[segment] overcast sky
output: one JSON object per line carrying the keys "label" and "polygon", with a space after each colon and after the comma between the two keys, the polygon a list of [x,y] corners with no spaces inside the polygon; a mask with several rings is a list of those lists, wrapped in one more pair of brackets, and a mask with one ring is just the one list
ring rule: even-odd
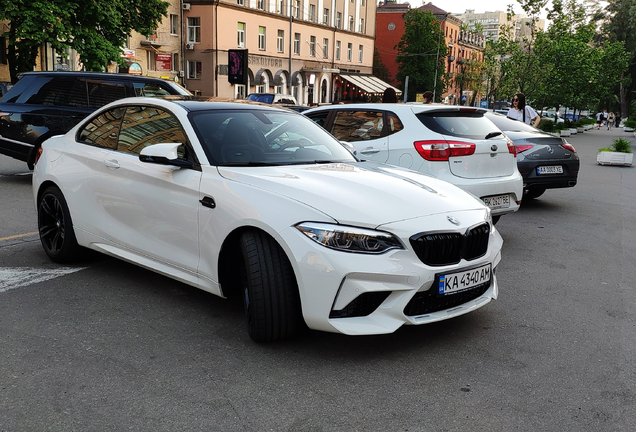
{"label": "overcast sky", "polygon": [[[468,9],[474,9],[476,13],[500,11],[506,12],[509,4],[514,4],[514,11],[519,14],[523,12],[516,0],[431,0],[406,0],[406,2],[410,3],[412,8],[416,8],[428,3],[429,1],[434,5],[448,12],[455,13],[463,13]],[[545,18],[546,14],[543,12],[540,17]]]}

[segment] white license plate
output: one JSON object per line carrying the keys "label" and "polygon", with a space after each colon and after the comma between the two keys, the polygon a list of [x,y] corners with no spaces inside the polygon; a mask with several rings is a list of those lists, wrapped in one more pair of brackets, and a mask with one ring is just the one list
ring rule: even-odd
{"label": "white license plate", "polygon": [[491,275],[492,271],[491,264],[487,264],[473,269],[444,275],[440,275],[438,280],[439,294],[445,295],[467,290],[485,283],[489,283],[491,279]]}
{"label": "white license plate", "polygon": [[502,195],[487,197],[482,198],[485,205],[492,209],[507,208],[510,206],[510,198],[508,194]]}
{"label": "white license plate", "polygon": [[537,168],[537,173],[538,175],[547,174],[562,174],[563,172],[563,167],[561,166],[541,166]]}

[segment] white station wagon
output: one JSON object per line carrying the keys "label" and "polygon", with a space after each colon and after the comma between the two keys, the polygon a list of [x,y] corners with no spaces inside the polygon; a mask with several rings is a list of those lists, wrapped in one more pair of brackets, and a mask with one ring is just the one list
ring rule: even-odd
{"label": "white station wagon", "polygon": [[91,115],[66,134],[45,140],[34,169],[33,186],[41,241],[45,252],[54,261],[67,262],[77,258],[83,246],[117,257],[220,296],[243,299],[249,335],[257,342],[288,338],[304,328],[355,335],[389,333],[406,324],[423,324],[455,317],[482,307],[498,295],[496,269],[501,257],[502,238],[492,223],[491,210],[475,197],[446,182],[410,170],[372,162],[360,162],[331,135],[304,116],[282,109],[259,105],[150,98],[130,98],[108,105]]}
{"label": "white station wagon", "polygon": [[385,163],[415,170],[449,182],[477,196],[492,210],[495,222],[501,215],[517,211],[523,195],[523,181],[517,167],[515,145],[484,115],[486,110],[477,108],[430,104],[349,104],[320,107],[302,113],[322,126],[339,140],[353,144],[360,159]]}

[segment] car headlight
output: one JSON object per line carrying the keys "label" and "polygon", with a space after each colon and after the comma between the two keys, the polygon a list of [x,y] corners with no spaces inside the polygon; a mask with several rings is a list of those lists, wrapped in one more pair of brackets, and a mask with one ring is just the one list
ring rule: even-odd
{"label": "car headlight", "polygon": [[380,254],[392,249],[404,249],[401,243],[394,235],[384,232],[367,229],[324,223],[305,222],[295,226],[298,230],[314,241],[326,247],[333,249],[347,252],[376,254]]}

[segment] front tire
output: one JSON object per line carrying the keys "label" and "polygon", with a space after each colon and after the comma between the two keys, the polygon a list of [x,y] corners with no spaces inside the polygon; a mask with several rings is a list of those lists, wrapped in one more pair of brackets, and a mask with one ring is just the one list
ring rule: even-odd
{"label": "front tire", "polygon": [[243,259],[241,264],[241,283],[249,336],[256,342],[268,342],[288,338],[297,334],[302,328],[302,315],[298,288],[292,267],[286,255],[280,246],[270,237],[265,233],[257,231],[248,231],[241,236],[241,247]]}
{"label": "front tire", "polygon": [[60,263],[72,262],[77,256],[80,248],[77,242],[74,232],[72,222],[66,201],[61,191],[56,187],[48,187],[42,194],[38,203],[38,228],[41,242],[45,252],[51,260]]}

